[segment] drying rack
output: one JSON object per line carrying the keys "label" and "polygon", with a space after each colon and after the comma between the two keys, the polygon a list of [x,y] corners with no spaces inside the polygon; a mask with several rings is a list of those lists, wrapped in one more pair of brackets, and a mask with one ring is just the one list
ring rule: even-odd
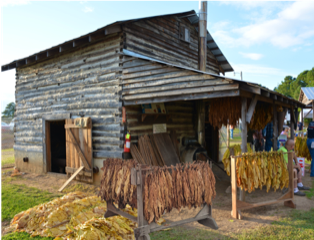
{"label": "drying rack", "polygon": [[257,207],[274,204],[281,202],[284,202],[284,206],[292,208],[296,208],[296,204],[293,202],[294,198],[294,190],[293,181],[297,179],[294,178],[293,167],[293,156],[294,152],[285,153],[283,154],[288,154],[288,161],[289,183],[289,188],[287,192],[277,199],[273,200],[260,202],[256,203],[250,203],[245,201],[245,191],[241,189],[242,195],[238,201],[237,197],[237,184],[236,163],[236,159],[242,156],[231,156],[231,178],[232,198],[232,209],[231,213],[232,217],[238,219],[242,219],[241,210],[254,208]]}
{"label": "drying rack", "polygon": [[[162,226],[159,225],[154,222],[148,224],[144,217],[144,203],[143,198],[144,180],[144,176],[142,173],[145,171],[151,171],[151,167],[143,167],[139,164],[138,167],[131,170],[131,184],[137,186],[137,206],[138,216],[137,218],[117,208],[111,203],[107,203],[107,211],[104,216],[105,218],[117,215],[120,215],[138,223],[138,228],[134,229],[135,239],[140,240],[150,240],[149,233],[165,229],[196,221],[201,224],[207,227],[214,229],[218,229],[216,222],[212,216],[212,205],[208,205],[205,203],[202,208],[195,217],[169,223],[169,224]],[[212,165],[210,162],[210,168]]]}

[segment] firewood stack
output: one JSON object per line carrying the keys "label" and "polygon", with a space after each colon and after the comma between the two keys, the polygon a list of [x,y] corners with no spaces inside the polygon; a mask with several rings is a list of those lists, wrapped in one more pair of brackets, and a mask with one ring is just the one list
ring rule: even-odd
{"label": "firewood stack", "polygon": [[[215,178],[208,162],[201,161],[192,163],[180,164],[169,167],[164,167],[141,165],[144,182],[143,198],[144,206],[144,218],[150,223],[153,221],[157,222],[165,211],[169,212],[174,208],[179,210],[184,207],[199,207],[205,203],[209,205],[212,203],[212,198],[216,197],[215,184]],[[136,207],[137,203],[136,186],[131,185],[130,176],[131,169],[137,165],[135,160],[124,161],[119,159],[109,159],[104,162],[104,175],[101,183],[100,196],[108,202],[114,202],[118,204],[120,208],[124,208],[126,204]]]}

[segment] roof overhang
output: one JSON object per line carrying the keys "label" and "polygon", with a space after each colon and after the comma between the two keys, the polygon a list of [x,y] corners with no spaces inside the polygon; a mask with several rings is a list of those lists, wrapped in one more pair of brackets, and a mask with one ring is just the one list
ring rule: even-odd
{"label": "roof overhang", "polygon": [[[81,47],[86,45],[93,44],[102,40],[109,35],[122,31],[121,24],[124,24],[137,21],[159,17],[174,16],[181,18],[187,18],[194,27],[198,32],[198,24],[199,18],[194,10],[186,12],[154,16],[143,18],[133,19],[115,22],[90,33],[74,39],[67,41],[63,43],[37,53],[31,55],[27,57],[19,59],[7,64],[1,66],[1,71],[5,71],[16,68],[38,63],[60,55],[66,53],[73,51]],[[215,56],[220,67],[223,72],[233,71],[233,69],[212,37],[207,30],[207,42],[208,50],[212,52],[214,56]]]}

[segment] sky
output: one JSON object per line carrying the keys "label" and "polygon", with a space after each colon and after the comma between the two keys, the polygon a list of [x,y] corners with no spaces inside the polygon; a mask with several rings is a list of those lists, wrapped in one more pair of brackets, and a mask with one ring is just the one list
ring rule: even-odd
{"label": "sky", "polygon": [[[225,75],[239,79],[241,70],[243,75],[243,80],[260,84],[273,90],[288,74],[295,77],[302,71],[312,69],[314,65],[314,1],[305,1],[290,2],[265,1],[261,2],[208,1],[207,29],[210,33],[235,71]],[[115,21],[196,10],[198,14],[199,1],[126,1],[38,1],[16,0],[0,0],[0,66],[25,57],[93,31]],[[0,82],[1,112],[9,102],[15,101],[15,69],[0,73]]]}

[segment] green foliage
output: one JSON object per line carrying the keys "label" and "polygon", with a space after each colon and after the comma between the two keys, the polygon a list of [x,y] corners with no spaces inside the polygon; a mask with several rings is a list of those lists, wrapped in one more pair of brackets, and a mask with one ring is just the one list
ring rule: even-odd
{"label": "green foliage", "polygon": [[284,95],[295,99],[298,101],[301,88],[302,87],[314,87],[314,67],[310,70],[306,70],[301,73],[295,78],[291,76],[286,76],[282,82],[273,90]]}
{"label": "green foliage", "polygon": [[2,181],[2,211],[1,209],[2,217],[2,221],[7,220],[11,220],[16,214],[33,207],[42,203],[50,201],[56,197],[55,195],[46,191],[41,191],[41,190],[23,185],[17,185],[10,183],[10,177]]}
{"label": "green foliage", "polygon": [[30,234],[23,232],[13,232],[15,233],[10,233],[6,235],[2,236],[2,240],[31,240],[35,239],[34,240],[38,239],[43,240],[51,240],[55,238],[45,237],[41,237],[37,236],[35,237],[31,237]]}
{"label": "green foliage", "polygon": [[14,117],[15,108],[15,104],[16,103],[12,102],[8,104],[5,109],[2,113],[2,117],[12,117],[10,118]]}

